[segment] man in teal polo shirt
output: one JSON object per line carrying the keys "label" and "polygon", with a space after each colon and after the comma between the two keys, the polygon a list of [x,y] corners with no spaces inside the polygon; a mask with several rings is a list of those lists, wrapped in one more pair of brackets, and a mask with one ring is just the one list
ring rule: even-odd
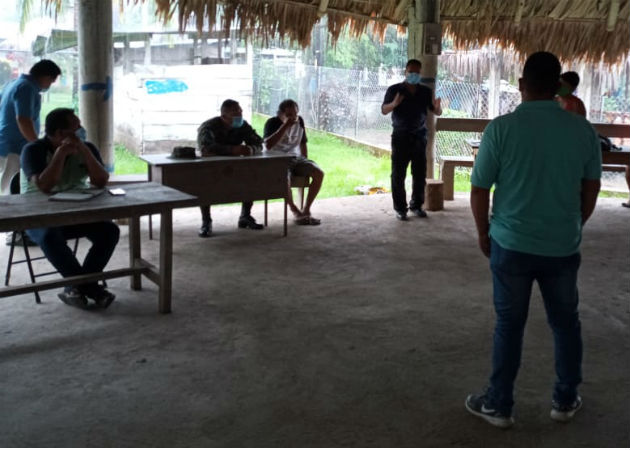
{"label": "man in teal polo shirt", "polygon": [[[564,111],[554,99],[559,86],[561,67],[557,58],[549,52],[536,52],[527,59],[519,85],[523,102],[511,113],[494,119],[485,129],[472,175],[471,204],[482,252],[489,258],[493,277],[494,304],[497,318],[494,333],[493,366],[488,389],[481,395],[469,395],[465,402],[468,411],[499,427],[512,426],[513,388],[521,359],[522,341],[533,281],[538,282],[554,337],[557,380],[553,391],[551,419],[568,422],[583,403],[576,389],[581,381],[582,344],[578,308],[577,274],[580,263],[579,250],[582,228],[594,209],[600,186],[601,156],[597,135],[593,128],[583,117]],[[495,187],[491,219],[488,218],[490,188]]]}

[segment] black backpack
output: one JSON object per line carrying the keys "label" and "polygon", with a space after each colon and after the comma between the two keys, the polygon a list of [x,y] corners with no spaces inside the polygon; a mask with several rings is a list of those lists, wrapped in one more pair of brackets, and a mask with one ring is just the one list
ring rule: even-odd
{"label": "black backpack", "polygon": [[602,152],[616,151],[620,151],[622,149],[619,147],[614,145],[609,138],[601,135],[598,135],[600,142]]}

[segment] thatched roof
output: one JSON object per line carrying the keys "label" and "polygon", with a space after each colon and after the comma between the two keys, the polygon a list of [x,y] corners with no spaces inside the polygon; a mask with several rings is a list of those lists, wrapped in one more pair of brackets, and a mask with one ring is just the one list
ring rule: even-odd
{"label": "thatched roof", "polygon": [[[501,46],[511,48],[524,55],[539,50],[549,50],[565,60],[580,59],[591,61],[603,61],[610,64],[626,59],[630,51],[630,0],[440,0],[441,21],[445,31],[452,36],[458,48],[469,48],[495,41]],[[382,32],[388,23],[406,27],[409,9],[415,0],[154,0],[158,6],[158,15],[165,20],[177,18],[182,32],[189,23],[194,23],[198,31],[218,26],[228,31],[236,22],[244,37],[286,37],[304,46],[309,45],[312,28],[323,15],[327,16],[328,29],[334,42],[346,25],[354,35],[361,34],[369,25]],[[137,3],[151,0],[119,0],[122,7],[130,3]],[[60,5],[63,0],[44,0],[47,4]]]}

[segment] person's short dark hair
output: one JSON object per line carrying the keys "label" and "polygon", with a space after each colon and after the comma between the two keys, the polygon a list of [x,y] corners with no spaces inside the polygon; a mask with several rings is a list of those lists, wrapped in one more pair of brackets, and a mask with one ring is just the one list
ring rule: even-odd
{"label": "person's short dark hair", "polygon": [[573,71],[568,71],[566,72],[565,72],[560,75],[560,79],[564,81],[571,86],[574,90],[578,87],[580,80],[579,74]]}
{"label": "person's short dark hair", "polygon": [[56,108],[49,113],[46,117],[45,122],[45,134],[49,136],[54,135],[57,131],[63,129],[67,129],[71,125],[70,120],[70,116],[74,114],[74,110],[70,108]]}
{"label": "person's short dark hair", "polygon": [[51,60],[43,59],[38,62],[32,66],[29,72],[30,76],[37,77],[48,76],[56,78],[61,74],[61,70],[57,64]]}
{"label": "person's short dark hair", "polygon": [[542,51],[534,53],[527,58],[523,70],[523,78],[529,90],[533,91],[540,94],[554,93],[557,91],[561,70],[561,65],[557,57],[553,53]]}
{"label": "person's short dark hair", "polygon": [[238,102],[232,99],[227,99],[222,103],[221,108],[221,115],[224,115],[229,110],[240,105],[239,104]]}
{"label": "person's short dark hair", "polygon": [[410,66],[415,65],[419,66],[421,69],[422,65],[422,64],[420,60],[416,59],[409,59],[406,64],[406,68],[407,70]]}
{"label": "person's short dark hair", "polygon": [[291,99],[284,99],[279,105],[278,109],[278,113],[283,113],[289,108],[294,107],[299,110],[298,103]]}

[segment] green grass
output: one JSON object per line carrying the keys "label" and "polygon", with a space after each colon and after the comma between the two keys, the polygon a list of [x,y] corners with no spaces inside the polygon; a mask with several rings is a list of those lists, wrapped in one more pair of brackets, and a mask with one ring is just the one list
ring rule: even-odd
{"label": "green grass", "polygon": [[[390,161],[388,157],[377,157],[369,153],[365,147],[358,145],[348,145],[338,138],[323,132],[308,130],[308,156],[318,164],[325,173],[325,179],[318,198],[346,196],[355,194],[354,188],[363,185],[385,187],[389,189]],[[255,113],[252,119],[252,125],[261,135],[267,117]]]}
{"label": "green grass", "polygon": [[147,164],[130,151],[124,146],[119,144],[115,144],[114,151],[114,173],[118,175],[137,174],[147,174]]}
{"label": "green grass", "polygon": [[45,118],[51,110],[61,107],[66,108],[74,108],[72,101],[72,96],[70,92],[66,90],[58,90],[51,88],[51,91],[42,95],[42,102],[40,116],[40,120],[42,127],[42,131],[45,122]]}

